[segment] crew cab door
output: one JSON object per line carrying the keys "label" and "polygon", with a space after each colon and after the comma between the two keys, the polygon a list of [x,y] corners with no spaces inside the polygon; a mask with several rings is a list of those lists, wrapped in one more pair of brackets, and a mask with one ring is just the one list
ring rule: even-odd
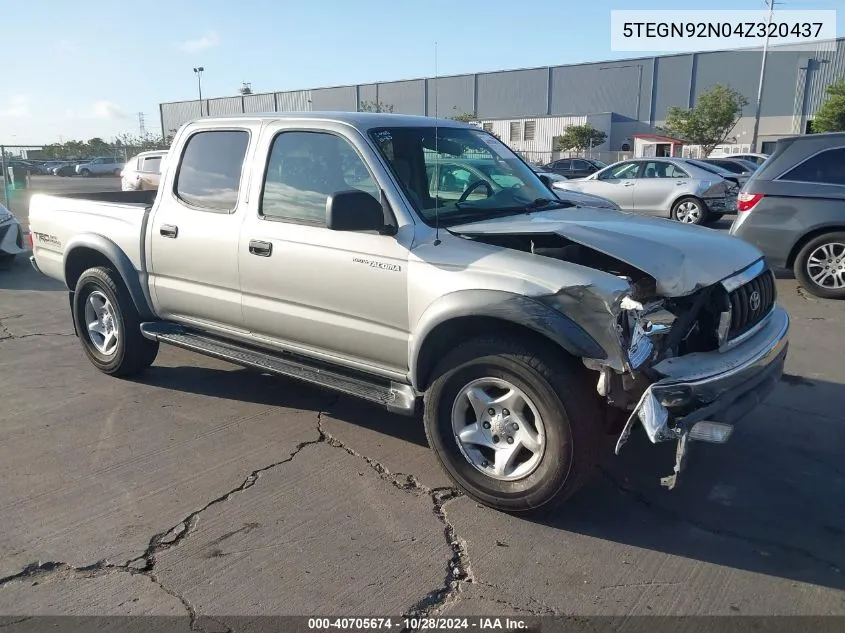
{"label": "crew cab door", "polygon": [[329,194],[352,189],[364,190],[378,199],[381,186],[365,157],[374,165],[373,151],[359,134],[343,126],[317,130],[304,128],[293,121],[266,128],[257,154],[267,156],[262,177],[253,179],[250,209],[242,230],[238,256],[245,323],[258,342],[382,373],[407,372],[409,336],[407,282],[408,245],[404,237],[369,232],[336,231],[326,228],[326,204]]}
{"label": "crew cab door", "polygon": [[185,132],[187,140],[181,147],[181,154],[165,175],[147,230],[152,293],[157,314],[164,319],[210,328],[243,329],[238,270],[238,243],[240,227],[244,217],[245,189],[241,184],[250,145],[249,129],[226,128],[189,130]]}

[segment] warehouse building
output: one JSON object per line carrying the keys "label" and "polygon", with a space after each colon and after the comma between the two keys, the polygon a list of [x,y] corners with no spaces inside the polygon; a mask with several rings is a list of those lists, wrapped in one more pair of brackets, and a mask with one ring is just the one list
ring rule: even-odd
{"label": "warehouse building", "polygon": [[553,140],[569,126],[588,123],[607,134],[606,142],[592,149],[598,157],[633,153],[636,138],[657,134],[670,106],[693,107],[697,96],[717,84],[726,84],[741,92],[750,101],[726,146],[725,151],[770,151],[778,137],[803,133],[825,97],[825,87],[845,75],[845,37],[832,42],[819,43],[814,50],[771,47],[767,56],[757,148],[750,147],[762,57],[762,49],[715,51],[469,74],[226,97],[160,104],[163,135],[172,133],[183,123],[198,116],[291,111],[356,111],[374,103],[392,108],[392,112],[447,117],[474,115],[479,122],[528,158],[542,162],[553,157]]}

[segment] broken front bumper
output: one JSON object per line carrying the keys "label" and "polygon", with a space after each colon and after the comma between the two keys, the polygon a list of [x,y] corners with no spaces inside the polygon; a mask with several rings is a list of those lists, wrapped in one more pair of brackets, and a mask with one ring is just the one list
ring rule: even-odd
{"label": "broken front bumper", "polygon": [[706,421],[732,425],[752,410],[772,391],[782,375],[788,347],[789,316],[784,309],[776,305],[759,330],[752,336],[728,350],[693,354],[664,360],[652,368],[663,377],[648,388],[632,413],[617,443],[617,454],[628,438],[635,420],[640,418],[651,442],[679,440],[678,462],[672,480],[664,483],[673,488],[675,478],[682,468],[690,433],[695,424]]}

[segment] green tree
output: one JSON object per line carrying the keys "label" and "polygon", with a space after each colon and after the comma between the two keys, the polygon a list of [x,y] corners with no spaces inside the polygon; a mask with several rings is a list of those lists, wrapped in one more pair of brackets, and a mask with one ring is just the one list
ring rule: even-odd
{"label": "green tree", "polygon": [[696,105],[692,108],[670,107],[667,112],[666,124],[662,127],[671,135],[695,145],[701,145],[706,156],[726,140],[736,125],[742,113],[742,108],[749,103],[745,96],[728,86],[717,84],[699,96]]}
{"label": "green tree", "polygon": [[479,121],[477,114],[474,112],[466,112],[458,113],[458,109],[455,105],[452,110],[457,113],[448,118],[458,121],[467,123]]}
{"label": "green tree", "polygon": [[393,113],[395,107],[391,104],[386,104],[380,101],[372,102],[374,101],[362,101],[359,106],[359,112],[376,112]]}
{"label": "green tree", "polygon": [[811,124],[811,128],[812,132],[828,132],[845,131],[845,78],[841,78],[825,88],[828,96],[817,112]]}
{"label": "green tree", "polygon": [[554,137],[553,142],[553,151],[582,150],[602,145],[606,140],[607,136],[605,132],[595,129],[589,124],[569,126],[562,135]]}

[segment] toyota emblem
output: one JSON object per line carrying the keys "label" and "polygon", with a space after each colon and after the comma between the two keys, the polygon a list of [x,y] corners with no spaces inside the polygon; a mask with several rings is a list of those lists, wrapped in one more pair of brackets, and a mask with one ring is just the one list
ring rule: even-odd
{"label": "toyota emblem", "polygon": [[751,310],[755,312],[758,311],[761,305],[761,297],[759,291],[754,290],[750,295],[749,300]]}

